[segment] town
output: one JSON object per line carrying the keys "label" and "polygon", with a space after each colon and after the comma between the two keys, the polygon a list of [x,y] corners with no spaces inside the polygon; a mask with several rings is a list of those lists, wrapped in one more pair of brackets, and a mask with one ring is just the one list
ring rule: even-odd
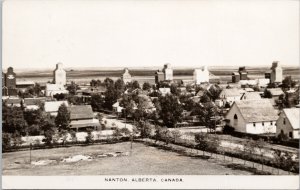
{"label": "town", "polygon": [[[251,75],[244,65],[227,75],[227,81],[215,74],[206,66],[190,69],[188,78],[179,77],[180,71],[167,63],[161,69],[148,71],[146,78],[136,71],[125,68],[119,76],[107,76],[102,81],[96,75],[88,82],[80,82],[80,74],[76,82],[70,75],[73,70],[65,71],[63,63],[57,63],[52,76],[52,81],[44,82],[19,79],[19,75],[14,72],[14,68],[9,67],[6,72],[2,72],[2,127],[3,173],[8,175],[19,174],[51,174],[56,167],[56,174],[65,174],[64,169],[58,169],[58,165],[74,163],[80,164],[81,172],[70,165],[66,165],[75,175],[94,174],[115,174],[115,170],[122,174],[201,174],[251,174],[274,175],[299,174],[299,149],[299,80],[285,73],[280,62],[275,60],[260,76]],[[197,159],[193,161],[181,160],[186,163],[188,169],[176,168],[180,161],[171,163],[175,153]],[[154,161],[152,169],[141,169],[141,165],[146,163],[151,165],[155,157],[165,156],[170,157],[163,166]],[[120,168],[125,157],[129,159],[136,159],[136,166],[132,165]],[[194,168],[199,164],[197,160],[212,170]],[[161,148],[164,152],[156,152],[151,148]],[[108,167],[98,163],[107,163]],[[97,167],[91,168],[94,162]],[[222,168],[225,164],[227,169]]]}

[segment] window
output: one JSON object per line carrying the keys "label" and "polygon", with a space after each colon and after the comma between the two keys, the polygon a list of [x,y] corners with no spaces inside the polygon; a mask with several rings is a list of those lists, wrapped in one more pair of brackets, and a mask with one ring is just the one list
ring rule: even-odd
{"label": "window", "polygon": [[289,132],[289,137],[292,138],[293,136],[292,132]]}
{"label": "window", "polygon": [[273,125],[273,122],[271,120],[270,125]]}
{"label": "window", "polygon": [[256,123],[254,121],[253,124],[254,128],[256,125]]}
{"label": "window", "polygon": [[264,126],[264,122],[262,122],[262,126]]}
{"label": "window", "polygon": [[286,122],[286,119],[284,117],[283,119],[283,123],[285,126]]}
{"label": "window", "polygon": [[234,119],[238,119],[237,115],[235,113],[234,118]]}

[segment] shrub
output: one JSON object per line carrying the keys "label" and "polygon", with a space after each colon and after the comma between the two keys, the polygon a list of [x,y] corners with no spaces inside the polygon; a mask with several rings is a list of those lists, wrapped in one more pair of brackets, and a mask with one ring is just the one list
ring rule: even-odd
{"label": "shrub", "polygon": [[93,136],[92,131],[93,130],[89,129],[87,131],[86,142],[85,140],[86,144],[94,143],[93,142]]}
{"label": "shrub", "polygon": [[2,133],[2,149],[5,150],[9,150],[11,148],[11,144],[12,138],[10,133]]}

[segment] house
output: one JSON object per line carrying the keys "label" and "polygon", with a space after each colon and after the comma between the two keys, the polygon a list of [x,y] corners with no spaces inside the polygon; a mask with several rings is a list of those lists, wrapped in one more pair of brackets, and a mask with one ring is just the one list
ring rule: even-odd
{"label": "house", "polygon": [[101,126],[99,120],[94,118],[94,113],[93,113],[91,105],[73,105],[68,108],[70,113],[70,119],[71,121],[69,125],[70,128],[76,129],[77,132],[79,128],[80,129],[90,127],[96,128]]}
{"label": "house", "polygon": [[233,89],[223,89],[220,94],[219,97],[219,98],[223,100],[224,103],[227,102],[231,104],[235,101],[240,100],[241,96],[241,95],[240,91],[236,88],[231,88]]}
{"label": "house", "polygon": [[60,84],[53,84],[47,83],[46,86],[45,92],[46,96],[50,96],[52,97],[56,94],[67,94],[69,93],[68,90],[65,89],[64,85]]}
{"label": "house", "polygon": [[69,104],[68,106],[68,101],[47,101],[49,102],[45,102],[44,108],[46,113],[48,113],[52,116],[56,116],[59,108],[62,104],[65,104],[68,108]]}
{"label": "house", "polygon": [[119,99],[117,102],[112,105],[113,111],[114,113],[118,114],[122,113],[122,111],[124,108],[120,106]]}
{"label": "house", "polygon": [[268,87],[266,86],[270,83],[270,79],[266,78],[261,78],[263,79],[256,79],[257,83],[256,81],[258,87],[263,88]]}
{"label": "house", "polygon": [[10,107],[21,107],[21,105],[22,99],[20,98],[8,98],[4,100],[3,99],[4,104],[5,104]]}
{"label": "house", "polygon": [[16,83],[16,87],[19,91],[24,92],[28,89],[28,88],[36,86],[34,85],[36,84],[32,81],[17,81]]}
{"label": "house", "polygon": [[281,134],[285,135],[290,139],[299,139],[299,128],[300,122],[299,118],[300,112],[300,108],[285,108],[287,109],[283,109],[283,110],[279,116],[278,120],[276,122],[277,129],[276,130],[276,135],[280,135]]}
{"label": "house", "polygon": [[282,95],[284,95],[284,93],[281,88],[268,88],[267,91],[269,91],[272,96],[273,101],[276,102],[279,100],[279,96]]}
{"label": "house", "polygon": [[169,88],[159,88],[159,92],[163,95],[161,96],[165,96],[167,94],[171,94],[171,89]]}
{"label": "house", "polygon": [[253,134],[276,134],[276,122],[278,118],[277,111],[273,107],[269,99],[262,99],[260,100],[247,100],[235,101],[229,110],[225,117],[228,122],[229,120],[229,125],[233,127],[237,132]]}
{"label": "house", "polygon": [[41,104],[45,103],[46,99],[45,97],[40,97],[38,98],[25,98],[24,101],[24,105],[26,110],[38,110],[40,108]]}
{"label": "house", "polygon": [[246,92],[242,94],[241,99],[242,100],[258,100],[262,99],[261,97],[261,93],[259,92]]}

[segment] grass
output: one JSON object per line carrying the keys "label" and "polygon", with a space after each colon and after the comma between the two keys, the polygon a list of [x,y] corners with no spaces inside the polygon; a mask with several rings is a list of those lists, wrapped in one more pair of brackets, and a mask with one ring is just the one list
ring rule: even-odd
{"label": "grass", "polygon": [[243,169],[231,168],[214,163],[205,159],[193,157],[185,156],[178,153],[156,148],[157,147],[150,147],[140,143],[133,143],[133,151],[131,156],[112,157],[96,158],[91,161],[81,161],[74,163],[63,163],[59,161],[64,158],[80,154],[85,155],[94,155],[112,152],[130,152],[130,142],[123,142],[125,143],[111,144],[93,145],[84,147],[80,146],[77,146],[66,148],[44,149],[32,151],[32,161],[51,159],[55,160],[58,162],[53,164],[44,166],[35,166],[29,164],[29,151],[22,151],[10,153],[4,153],[2,162],[3,166],[3,175],[76,175],[251,175],[252,173]]}

